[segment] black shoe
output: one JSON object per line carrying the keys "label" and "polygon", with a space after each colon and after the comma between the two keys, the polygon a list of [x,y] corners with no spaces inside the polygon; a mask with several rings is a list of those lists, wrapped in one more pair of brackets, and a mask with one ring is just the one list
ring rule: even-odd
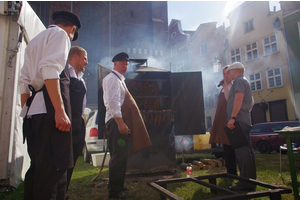
{"label": "black shoe", "polygon": [[255,188],[251,188],[240,185],[235,185],[237,186],[230,186],[229,189],[235,191],[250,191],[248,192],[253,191],[255,190]]}
{"label": "black shoe", "polygon": [[122,191],[127,191],[129,189],[125,186],[124,186]]}
{"label": "black shoe", "polygon": [[132,197],[132,195],[124,193],[125,192],[123,192],[119,193],[115,194],[117,193],[109,193],[109,199],[124,199]]}

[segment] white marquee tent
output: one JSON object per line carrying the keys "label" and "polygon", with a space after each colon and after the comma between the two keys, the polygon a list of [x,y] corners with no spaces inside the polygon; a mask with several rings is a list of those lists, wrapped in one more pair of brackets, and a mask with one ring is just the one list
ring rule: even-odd
{"label": "white marquee tent", "polygon": [[24,52],[28,42],[45,28],[43,24],[27,2],[28,1],[0,1],[0,64],[1,62],[0,69],[0,179],[9,179],[11,186],[17,187],[21,179],[22,181],[29,166],[30,160],[27,153],[27,144],[23,144],[22,125],[22,119],[19,115],[21,108],[20,96],[18,86],[18,78],[24,59]]}

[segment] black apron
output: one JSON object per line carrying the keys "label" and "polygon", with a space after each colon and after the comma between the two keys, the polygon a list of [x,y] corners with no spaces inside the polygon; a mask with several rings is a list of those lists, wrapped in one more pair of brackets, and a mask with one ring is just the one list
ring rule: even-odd
{"label": "black apron", "polygon": [[86,89],[82,81],[81,81],[76,78],[70,77],[70,98],[72,110],[72,136],[73,144],[76,144],[80,142],[84,141],[85,135],[85,123],[83,118],[82,117],[82,109],[84,97],[86,93]]}
{"label": "black apron", "polygon": [[[58,130],[55,126],[55,111],[45,86],[43,88],[43,93],[47,111],[47,115],[48,127],[51,132],[52,132],[51,137],[51,143],[55,164],[58,170],[66,169],[74,167],[73,160],[72,136],[72,127],[69,132],[62,131]],[[68,64],[65,68],[60,75],[60,84],[61,94],[63,101],[66,113],[71,122],[71,114],[70,93],[69,89],[70,83],[70,77],[68,69]]]}

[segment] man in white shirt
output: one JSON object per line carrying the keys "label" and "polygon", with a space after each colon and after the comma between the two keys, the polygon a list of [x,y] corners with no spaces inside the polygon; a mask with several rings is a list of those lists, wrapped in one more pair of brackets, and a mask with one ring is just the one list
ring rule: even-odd
{"label": "man in white shirt", "polygon": [[30,41],[26,49],[24,62],[19,79],[21,98],[23,109],[21,116],[24,117],[23,129],[24,139],[27,139],[28,152],[31,160],[31,164],[25,176],[24,196],[24,200],[59,199],[65,199],[65,192],[61,193],[56,192],[59,190],[66,191],[66,189],[57,188],[59,180],[66,175],[66,169],[73,167],[72,146],[72,138],[70,130],[71,123],[70,122],[69,81],[69,77],[62,73],[66,65],[68,55],[71,44],[70,41],[76,40],[78,36],[78,30],[81,26],[79,19],[75,14],[65,11],[57,11],[52,14],[53,24],[43,31]]}
{"label": "man in white shirt", "polygon": [[[126,171],[127,164],[128,148],[128,134],[130,130],[126,124],[123,119],[121,108],[124,102],[126,93],[125,77],[123,76],[127,70],[129,62],[129,56],[125,53],[120,53],[115,56],[112,60],[114,63],[114,68],[111,73],[106,76],[103,80],[103,96],[104,102],[106,109],[106,113],[105,122],[108,127],[108,141],[107,141],[111,159],[110,158],[109,171],[109,182],[108,186],[109,194],[109,198],[128,198],[132,196],[123,192],[124,188],[125,175]],[[120,145],[117,144],[119,140]],[[110,122],[108,125],[109,120]]]}
{"label": "man in white shirt", "polygon": [[114,68],[111,73],[106,76],[103,80],[103,98],[106,109],[106,115],[105,119],[107,135],[108,136],[107,145],[110,153],[109,170],[109,185],[108,183],[109,199],[122,199],[131,197],[132,196],[123,192],[127,189],[124,185],[127,163],[129,135],[130,135],[132,142],[132,146],[131,151],[137,151],[151,145],[151,141],[144,123],[143,119],[135,101],[129,92],[125,84],[125,79],[124,75],[127,70],[129,62],[129,55],[123,52],[114,56],[112,60],[114,64]]}

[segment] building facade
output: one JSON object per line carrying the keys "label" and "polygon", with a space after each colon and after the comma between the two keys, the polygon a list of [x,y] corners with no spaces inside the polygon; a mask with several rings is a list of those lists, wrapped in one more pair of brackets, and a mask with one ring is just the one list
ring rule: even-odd
{"label": "building facade", "polygon": [[300,2],[280,2],[283,14],[283,22],[282,22],[284,26],[283,30],[285,33],[287,45],[288,60],[291,78],[292,88],[294,96],[295,102],[294,100],[294,104],[296,111],[296,117],[299,118],[300,110],[300,81],[299,77],[300,71]]}
{"label": "building facade", "polygon": [[[216,22],[200,24],[196,31],[184,31],[181,27],[181,21],[179,20],[172,19],[169,25],[169,37],[164,54],[165,56],[165,66],[170,66],[170,71],[175,72],[186,72],[201,71],[202,73],[203,95],[205,110],[205,123],[208,131],[210,130],[218,101],[219,88],[217,86],[222,78],[222,64],[226,62],[223,59],[224,40],[226,42],[224,25],[216,28]],[[213,67],[217,63],[218,68],[214,70]]]}
{"label": "building facade", "polygon": [[218,102],[218,97],[220,89],[217,85],[223,79],[222,72],[222,66],[226,65],[226,61],[224,58],[224,53],[226,48],[224,48],[224,42],[226,42],[226,34],[224,26],[217,27],[217,22],[206,23],[200,24],[195,32],[192,37],[189,50],[190,57],[191,71],[201,71],[203,79],[203,93],[205,112],[205,118],[207,131],[210,131]]}
{"label": "building facade", "polygon": [[87,101],[89,107],[96,107],[97,101],[97,63],[111,69],[113,66],[111,60],[114,55],[120,52],[127,52],[131,58],[143,58],[155,61],[160,60],[163,56],[163,51],[166,45],[168,28],[167,5],[167,1],[138,1],[136,2],[126,1],[49,1],[44,2],[36,1],[28,1],[46,27],[51,23],[51,16],[54,11],[63,10],[70,11],[76,14],[81,20],[82,26],[79,32],[79,39],[71,44],[81,46],[87,50],[89,63],[84,74],[84,78],[87,85]]}
{"label": "building facade", "polygon": [[269,2],[246,2],[234,10],[229,14],[230,26],[228,30],[228,35],[229,47],[226,56],[228,60],[232,63],[236,61],[240,61],[244,64],[246,69],[245,74],[246,78],[250,81],[252,92],[255,102],[252,112],[252,124],[268,121],[274,121],[295,120],[296,117],[293,102],[291,82],[288,64],[287,52],[285,38],[281,26],[276,23],[278,20],[282,20],[282,11],[272,12],[269,8]]}
{"label": "building facade", "polygon": [[191,40],[191,36],[194,32],[184,32],[182,29],[180,20],[172,19],[169,25],[168,30],[168,38],[166,46],[164,51],[164,60],[165,66],[169,69],[166,69],[173,72],[177,72],[190,71],[189,44]]}
{"label": "building facade", "polygon": [[[181,71],[202,71],[206,122],[206,128],[209,131],[214,118],[218,94],[219,90],[216,86],[222,78],[222,72],[221,67],[237,61],[242,62],[246,67],[245,76],[250,82],[252,93],[255,103],[251,113],[252,119],[252,124],[269,121],[275,121],[294,120],[298,119],[294,98],[294,90],[297,98],[298,93],[297,86],[299,82],[292,82],[291,75],[297,76],[299,61],[295,61],[294,66],[294,72],[289,70],[289,59],[287,45],[286,38],[284,30],[284,24],[278,22],[283,22],[283,11],[270,11],[269,2],[260,1],[252,2],[247,1],[228,14],[228,18],[230,22],[230,27],[225,28],[224,26],[216,27],[216,22],[201,24],[195,32],[189,36],[185,35],[185,40],[172,40],[172,45],[168,44],[165,53],[166,62],[172,60],[176,59],[177,64],[180,60],[182,55],[178,55],[173,59],[171,56],[173,52],[171,49],[177,44],[181,47],[185,47],[188,53],[182,59],[186,63],[190,63],[182,68]],[[281,2],[287,13],[296,6]],[[298,25],[295,25],[298,19],[293,22],[293,31],[298,34]],[[219,73],[213,70],[214,64],[219,64]],[[169,31],[173,28],[174,24],[170,23],[169,27]],[[300,51],[296,48],[292,50],[299,53]],[[180,25],[176,25],[177,29],[182,27]],[[171,35],[171,32],[169,32],[169,43]],[[187,32],[181,30],[182,33],[188,34]],[[293,16],[297,15],[295,10]],[[293,56],[300,58],[297,54]],[[300,36],[297,35],[297,42]]]}

